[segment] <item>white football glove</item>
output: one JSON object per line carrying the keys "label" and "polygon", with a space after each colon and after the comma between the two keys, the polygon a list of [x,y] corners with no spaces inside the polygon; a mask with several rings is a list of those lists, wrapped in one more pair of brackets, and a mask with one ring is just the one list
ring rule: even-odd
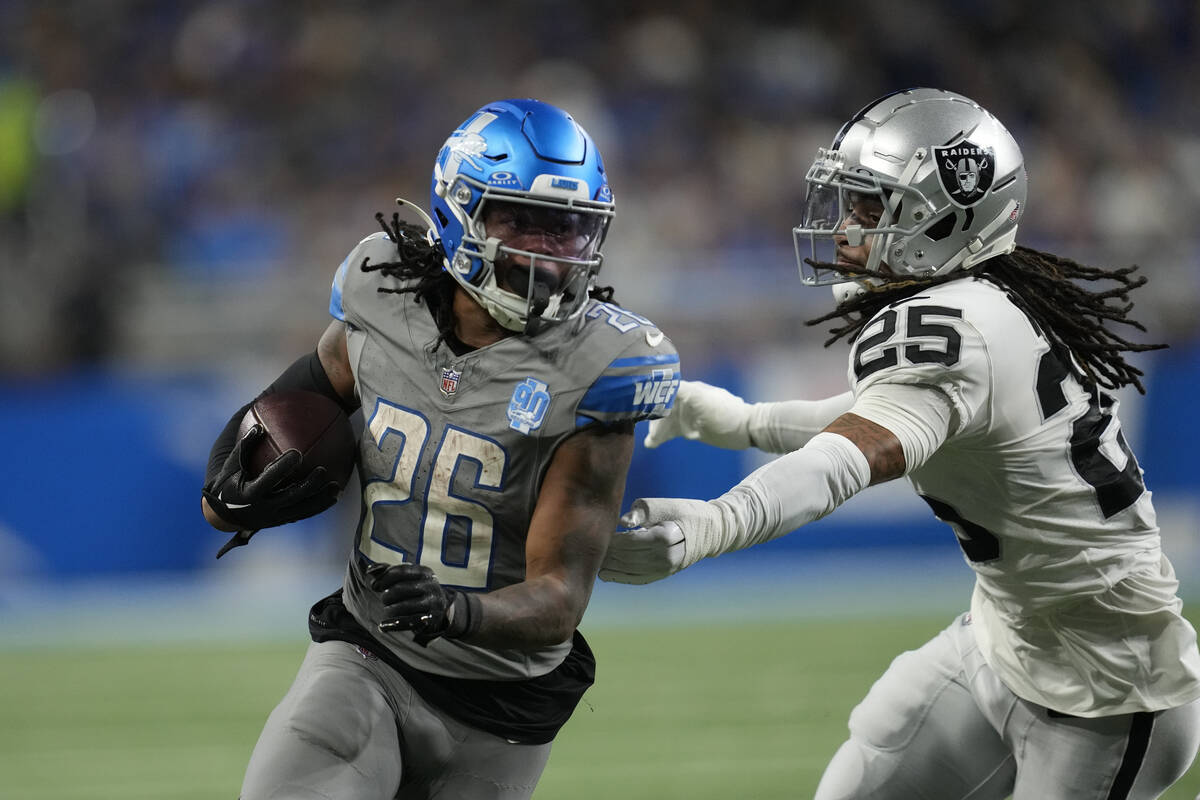
{"label": "white football glove", "polygon": [[604,581],[634,584],[645,584],[665,578],[689,566],[709,554],[710,543],[720,540],[718,534],[722,521],[720,510],[708,501],[673,498],[637,499],[629,512],[622,516],[621,523],[632,530],[615,532],[598,576]]}
{"label": "white football glove", "polygon": [[667,441],[680,436],[725,449],[748,449],[751,445],[748,427],[752,406],[726,390],[703,382],[682,380],[673,405],[666,417],[651,421],[644,445],[652,449]]}

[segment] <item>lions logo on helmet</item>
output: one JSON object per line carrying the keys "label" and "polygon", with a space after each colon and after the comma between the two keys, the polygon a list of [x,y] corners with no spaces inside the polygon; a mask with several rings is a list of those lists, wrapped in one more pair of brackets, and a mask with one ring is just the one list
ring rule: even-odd
{"label": "lions logo on helmet", "polygon": [[481,171],[482,167],[478,159],[487,150],[487,141],[479,132],[496,119],[496,115],[484,113],[475,117],[467,127],[454,131],[443,146],[448,156],[442,170],[443,180],[449,182],[457,175],[462,162],[466,160],[475,171]]}

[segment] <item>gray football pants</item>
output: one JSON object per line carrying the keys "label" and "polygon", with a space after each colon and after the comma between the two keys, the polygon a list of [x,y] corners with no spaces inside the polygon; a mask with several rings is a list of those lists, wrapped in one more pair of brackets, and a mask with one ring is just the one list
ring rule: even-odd
{"label": "gray football pants", "polygon": [[1011,794],[1013,800],[1148,800],[1158,797],[1187,771],[1200,746],[1200,701],[1165,711],[1089,719],[1057,715],[1015,696],[998,679],[979,652],[966,614],[919,649],[899,656],[850,715],[850,739],[836,752],[817,789],[815,800],[1002,800]]}
{"label": "gray football pants", "polygon": [[530,797],[548,759],[551,745],[520,745],[466,725],[427,704],[399,674],[374,656],[366,657],[354,646],[340,641],[311,644],[291,689],[270,715],[251,756],[241,792],[241,800],[414,800],[421,798],[480,800],[522,800]]}

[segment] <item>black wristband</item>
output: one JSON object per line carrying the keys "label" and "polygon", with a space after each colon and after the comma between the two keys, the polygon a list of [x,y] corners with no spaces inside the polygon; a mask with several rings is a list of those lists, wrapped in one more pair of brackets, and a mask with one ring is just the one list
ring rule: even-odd
{"label": "black wristband", "polygon": [[447,628],[442,634],[443,638],[454,639],[467,637],[478,631],[482,623],[482,608],[479,596],[475,593],[461,592],[446,589],[447,593],[453,595],[451,606],[453,610],[452,618]]}

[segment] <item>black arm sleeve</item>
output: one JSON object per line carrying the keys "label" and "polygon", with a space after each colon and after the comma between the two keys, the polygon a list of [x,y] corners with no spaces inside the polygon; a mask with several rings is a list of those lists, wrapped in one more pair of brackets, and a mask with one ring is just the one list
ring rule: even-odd
{"label": "black arm sleeve", "polygon": [[[271,384],[258,395],[255,400],[279,391],[297,389],[316,392],[332,399],[350,416],[358,407],[341,396],[332,385],[316,350],[297,359]],[[236,443],[238,430],[242,420],[254,401],[250,401],[237,410],[219,435],[211,449],[205,476],[206,486],[216,477]]]}

